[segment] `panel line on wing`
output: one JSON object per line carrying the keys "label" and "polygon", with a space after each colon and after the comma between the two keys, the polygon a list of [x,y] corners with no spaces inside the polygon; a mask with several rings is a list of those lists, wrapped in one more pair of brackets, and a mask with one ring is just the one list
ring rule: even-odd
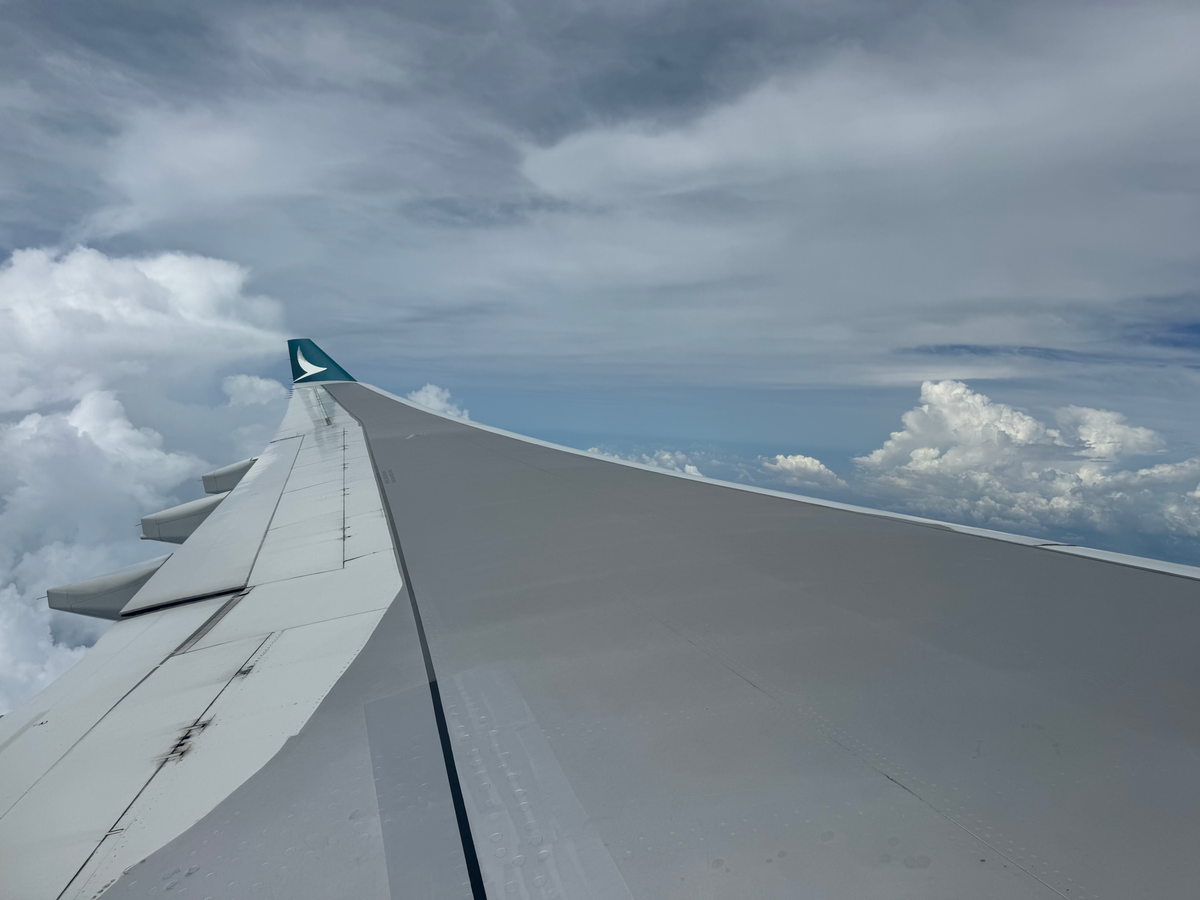
{"label": "panel line on wing", "polygon": [[[429,683],[430,695],[438,731],[448,783],[453,802],[472,893],[476,900],[487,900],[482,873],[458,774],[437,679],[418,603],[399,539],[392,511],[384,490],[382,478],[371,445],[370,437],[364,424],[354,413],[342,406],[359,424],[383,504],[396,558],[410,602]],[[336,404],[336,398],[330,395]]]}
{"label": "panel line on wing", "polygon": [[[106,708],[66,749],[61,752],[56,760],[18,795],[9,806],[0,812],[0,819],[7,815],[28,793],[36,788],[48,774],[94,731],[123,702],[160,668],[162,664],[172,654],[168,654],[157,662]],[[6,743],[4,748],[16,742],[17,734]],[[28,728],[23,728],[21,734],[27,733]],[[45,713],[34,718],[40,719]],[[32,719],[30,724],[37,724]]]}
{"label": "panel line on wing", "polygon": [[[190,724],[184,728],[180,737],[173,745],[172,751],[161,757],[153,770],[107,830],[103,838],[96,844],[75,873],[57,896],[57,900],[62,900],[79,880],[81,874],[85,872],[109,839],[120,835],[124,829],[119,826],[155,778],[160,774],[167,763],[182,756],[182,752],[176,753],[181,743],[194,735],[196,727],[200,726],[209,711],[229,686],[264,649],[270,640],[277,635],[267,635],[256,645],[243,663],[221,686]],[[163,663],[159,663],[137,686],[144,684],[155,673],[162,669]]]}
{"label": "panel line on wing", "polygon": [[170,655],[177,656],[187,652],[201,640],[247,595],[249,591],[242,591],[231,597]]}
{"label": "panel line on wing", "polygon": [[467,784],[470,810],[479,826],[491,832],[495,852],[481,863],[495,892],[515,893],[524,897],[555,896],[632,900],[632,895],[610,853],[585,811],[545,734],[513,679],[500,668],[486,665],[456,674],[449,682],[448,716],[457,741],[457,755],[474,784]]}

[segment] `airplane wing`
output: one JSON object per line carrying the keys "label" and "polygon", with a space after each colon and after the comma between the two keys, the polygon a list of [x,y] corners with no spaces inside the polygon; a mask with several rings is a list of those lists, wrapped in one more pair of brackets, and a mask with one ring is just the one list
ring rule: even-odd
{"label": "airplane wing", "polygon": [[664,898],[1153,898],[1193,896],[1200,831],[1200,570],[756,490],[604,459],[437,414],[354,380],[311,341],[290,341],[295,387],[283,425],[262,455],[206,477],[213,498],[144,519],[147,534],[177,544],[170,557],[49,593],[52,606],[117,620],[84,659],[20,710],[0,719],[0,898],[415,898],[649,900]]}

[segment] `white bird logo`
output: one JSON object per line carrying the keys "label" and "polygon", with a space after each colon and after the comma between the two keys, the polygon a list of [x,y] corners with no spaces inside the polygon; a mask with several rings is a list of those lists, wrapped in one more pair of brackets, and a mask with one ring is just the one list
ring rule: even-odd
{"label": "white bird logo", "polygon": [[304,356],[300,348],[296,347],[296,353],[297,361],[300,367],[304,370],[305,374],[295,381],[306,379],[321,372],[326,371],[327,367],[321,367],[311,364]]}

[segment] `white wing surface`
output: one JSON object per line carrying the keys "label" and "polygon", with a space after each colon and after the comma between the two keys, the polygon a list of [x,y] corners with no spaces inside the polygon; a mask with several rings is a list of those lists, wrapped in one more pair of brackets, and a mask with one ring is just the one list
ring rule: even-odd
{"label": "white wing surface", "polygon": [[402,585],[381,500],[359,425],[316,387],[297,386],[281,433],[219,507],[134,596],[117,622],[80,663],[25,708],[0,720],[0,878],[5,898],[92,897],[149,854],[194,825],[266,763],[297,733],[370,637]]}

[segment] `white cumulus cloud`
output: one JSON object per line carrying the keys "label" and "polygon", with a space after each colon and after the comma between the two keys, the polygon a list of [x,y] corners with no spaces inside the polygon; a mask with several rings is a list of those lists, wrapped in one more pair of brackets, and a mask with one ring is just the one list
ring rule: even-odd
{"label": "white cumulus cloud", "polygon": [[1039,534],[1158,535],[1165,539],[1189,542],[1200,534],[1200,457],[1149,466],[1129,465],[1130,458],[1159,450],[1163,440],[1150,429],[1127,424],[1123,416],[1110,411],[1072,406],[1058,411],[1056,428],[955,381],[925,382],[919,405],[902,416],[903,429],[892,434],[882,447],[856,460],[860,471],[856,487],[881,500],[924,515],[1007,530]]}
{"label": "white cumulus cloud", "polygon": [[1162,438],[1150,429],[1127,425],[1122,414],[1109,411],[1075,406],[1070,406],[1058,411],[1057,420],[1062,426],[1076,435],[1085,446],[1076,454],[1102,460],[1115,460],[1124,455],[1148,453],[1160,450],[1163,444]]}
{"label": "white cumulus cloud", "polygon": [[763,459],[762,464],[764,468],[771,472],[783,475],[787,484],[794,486],[806,486],[828,488],[845,488],[847,484],[819,460],[812,457],[797,454],[795,455],[777,455],[773,458]]}
{"label": "white cumulus cloud", "polygon": [[428,382],[423,387],[408,394],[408,399],[434,411],[465,420],[470,418],[468,410],[462,408],[452,398],[450,391]]}
{"label": "white cumulus cloud", "polygon": [[140,379],[172,384],[189,381],[233,362],[278,353],[283,312],[276,301],[243,293],[247,269],[227,261],[175,253],[139,258],[115,258],[81,246],[65,254],[43,249],[18,250],[0,269],[0,385],[0,412],[29,411],[48,404],[78,400],[90,390],[127,385]]}
{"label": "white cumulus cloud", "polygon": [[[66,252],[44,249],[17,250],[0,268],[0,714],[19,705],[72,664],[106,627],[106,623],[48,609],[43,598],[46,588],[90,577],[163,553],[163,545],[139,541],[136,526],[141,515],[177,503],[200,490],[194,479],[208,467],[232,460],[239,434],[257,430],[256,418],[277,413],[259,405],[280,397],[281,384],[249,375],[233,376],[225,385],[230,404],[203,402],[204,393],[214,394],[223,369],[283,355],[282,310],[277,302],[244,293],[247,269],[228,261],[175,253],[124,259],[81,247]],[[201,458],[208,453],[221,454],[214,464]],[[258,452],[266,438],[259,435],[251,451]]]}
{"label": "white cumulus cloud", "polygon": [[163,551],[138,541],[134,526],[145,512],[172,504],[171,491],[181,482],[205,470],[206,464],[194,455],[163,450],[163,437],[150,429],[134,427],[112,391],[89,391],[70,411],[50,414],[30,413],[19,420],[0,425],[0,689],[0,711],[9,711],[69,667],[105,627],[105,623],[49,610],[42,598],[47,587],[103,573]]}

